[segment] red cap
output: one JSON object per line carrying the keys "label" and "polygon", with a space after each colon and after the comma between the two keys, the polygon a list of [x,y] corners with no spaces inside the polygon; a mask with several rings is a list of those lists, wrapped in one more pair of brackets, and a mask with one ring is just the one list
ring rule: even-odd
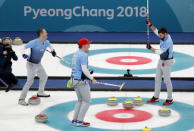
{"label": "red cap", "polygon": [[92,43],[92,41],[87,40],[89,39],[83,38],[78,41],[78,45],[80,46]]}

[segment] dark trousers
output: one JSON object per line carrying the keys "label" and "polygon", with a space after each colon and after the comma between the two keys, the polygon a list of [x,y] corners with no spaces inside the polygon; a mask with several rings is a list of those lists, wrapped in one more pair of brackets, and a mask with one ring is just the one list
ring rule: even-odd
{"label": "dark trousers", "polygon": [[17,84],[18,81],[14,74],[13,75],[11,67],[6,67],[4,68],[0,67],[0,77],[6,84],[10,85]]}

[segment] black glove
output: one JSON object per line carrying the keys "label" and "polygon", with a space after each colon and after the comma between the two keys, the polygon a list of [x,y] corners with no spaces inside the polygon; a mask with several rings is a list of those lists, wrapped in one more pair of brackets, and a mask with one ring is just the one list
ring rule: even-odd
{"label": "black glove", "polygon": [[51,53],[54,58],[56,55],[56,53],[54,49]]}
{"label": "black glove", "polygon": [[93,70],[89,70],[90,74],[93,74],[95,72]]}
{"label": "black glove", "polygon": [[[89,79],[84,75],[86,74],[82,73],[81,78],[82,80]],[[93,70],[89,70],[89,71],[91,75],[95,72]]]}
{"label": "black glove", "polygon": [[150,50],[152,47],[149,43],[148,45],[147,43],[146,48]]}
{"label": "black glove", "polygon": [[15,56],[15,52],[12,50],[13,51],[9,52],[9,54],[12,58],[13,57]]}

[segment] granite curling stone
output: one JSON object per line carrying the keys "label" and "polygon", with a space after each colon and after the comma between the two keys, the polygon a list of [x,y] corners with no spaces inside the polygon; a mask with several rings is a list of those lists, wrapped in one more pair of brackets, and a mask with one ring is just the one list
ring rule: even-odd
{"label": "granite curling stone", "polygon": [[39,97],[35,96],[32,96],[32,97],[28,99],[28,103],[31,105],[39,105],[41,101]]}
{"label": "granite curling stone", "polygon": [[35,116],[35,121],[39,123],[44,123],[48,121],[48,116],[45,114],[39,114]]}
{"label": "granite curling stone", "polygon": [[117,106],[119,102],[118,101],[116,97],[110,97],[109,99],[108,97],[107,104],[109,106]]}
{"label": "granite curling stone", "polygon": [[146,127],[141,130],[142,131],[152,131],[152,129],[147,127]]}
{"label": "granite curling stone", "polygon": [[133,98],[134,106],[142,106],[144,104],[144,100],[139,96],[137,97],[134,99]]}
{"label": "granite curling stone", "polygon": [[127,100],[123,102],[123,108],[126,109],[132,109],[134,106],[134,104],[132,100],[128,99]]}
{"label": "granite curling stone", "polygon": [[171,115],[171,110],[165,107],[162,108],[158,111],[159,115],[163,117],[167,117]]}
{"label": "granite curling stone", "polygon": [[16,37],[13,41],[13,45],[22,45],[23,43],[22,39],[18,37]]}

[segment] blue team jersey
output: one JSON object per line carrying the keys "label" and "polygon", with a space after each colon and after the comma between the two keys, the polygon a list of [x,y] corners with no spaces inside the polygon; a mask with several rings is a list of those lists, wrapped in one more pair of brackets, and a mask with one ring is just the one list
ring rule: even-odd
{"label": "blue team jersey", "polygon": [[163,40],[165,41],[161,40],[160,41],[160,48],[163,52],[160,56],[161,61],[162,60],[166,60],[174,58],[173,57],[173,42],[170,35],[168,33],[168,37]]}
{"label": "blue team jersey", "polygon": [[31,62],[36,63],[40,63],[41,60],[47,47],[51,46],[50,45],[50,42],[47,40],[45,40],[42,44],[39,39],[35,39],[31,41],[25,45],[26,50],[27,48],[31,48],[30,58],[28,60]]}
{"label": "blue team jersey", "polygon": [[81,80],[82,73],[82,69],[81,65],[85,65],[88,66],[88,54],[84,52],[84,51],[80,49],[80,50],[75,53],[72,59],[72,71],[71,75],[74,79]]}

